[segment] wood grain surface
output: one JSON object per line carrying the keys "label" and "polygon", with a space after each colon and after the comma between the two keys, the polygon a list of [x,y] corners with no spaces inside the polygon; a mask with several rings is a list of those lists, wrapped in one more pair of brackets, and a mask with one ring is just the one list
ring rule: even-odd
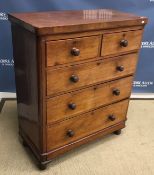
{"label": "wood grain surface", "polygon": [[[147,19],[146,17],[142,17],[128,13],[125,13],[109,9],[92,9],[94,10],[90,10],[66,11],[56,11],[40,12],[18,13],[13,13],[8,15],[10,21],[11,21],[31,31],[31,32],[35,32],[38,35],[46,35],[58,33],[66,33],[77,32],[95,30],[124,27],[135,26],[143,26],[147,23]],[[141,22],[144,21],[144,23]]]}
{"label": "wood grain surface", "polygon": [[[65,94],[54,97],[47,100],[47,122],[48,124],[59,120],[64,119],[77,114],[88,111],[88,110],[107,104],[129,97],[131,91],[132,81],[133,77],[131,76],[126,78],[125,78],[98,85],[94,86],[70,93]],[[119,89],[120,91],[120,95],[118,96],[114,95],[113,92],[114,89]],[[73,103],[76,105],[76,109],[72,110],[73,109],[70,109],[68,105],[70,104]]]}
{"label": "wood grain surface", "polygon": [[[139,30],[135,31],[121,32],[118,33],[106,34],[103,35],[102,49],[101,54],[103,56],[115,54],[119,54],[125,52],[133,50],[137,50],[140,49],[141,42],[143,30]],[[120,45],[120,43],[123,39],[124,40],[128,41],[128,46],[124,47]]]}
{"label": "wood grain surface", "polygon": [[[110,105],[106,107],[100,108],[91,112],[83,114],[78,116],[62,122],[58,124],[53,125],[47,128],[47,141],[48,139],[47,149],[48,151],[61,146],[67,144],[85,136],[89,135],[95,132],[103,129],[120,122],[125,120],[126,119],[126,115],[128,104],[128,100],[124,100],[124,101]],[[71,129],[74,133],[75,134],[71,137],[68,136],[67,133]],[[115,115],[116,119],[112,121],[108,118],[109,116],[110,115]]]}
{"label": "wood grain surface", "polygon": [[148,20],[146,17],[142,17],[109,9],[96,9],[92,10],[64,11],[20,13],[9,14],[8,17],[11,22],[12,27],[13,49],[15,64],[15,72],[19,121],[19,133],[23,140],[24,145],[28,146],[38,160],[40,169],[45,169],[47,163],[56,157],[76,147],[110,133],[120,130],[125,127],[126,114],[134,75],[135,71],[144,27]]}
{"label": "wood grain surface", "polygon": [[[112,58],[107,59],[103,59],[86,63],[82,64],[74,65],[62,68],[56,69],[50,69],[50,67],[47,71],[47,95],[52,95],[57,93],[60,92],[72,90],[96,83],[122,77],[127,75],[132,74],[135,72],[136,64],[138,59],[138,55],[139,54],[135,53],[134,54],[130,54]],[[78,76],[79,80],[79,81],[75,83],[69,80],[72,75]],[[125,70],[121,71],[118,71],[117,68],[119,66],[123,66]]]}
{"label": "wood grain surface", "polygon": [[[28,137],[32,140],[33,140],[33,144],[39,151],[41,150],[40,141],[39,128],[40,130],[39,123],[40,120],[38,104],[39,103],[38,94],[37,64],[36,53],[37,46],[36,45],[36,36],[32,33],[16,25],[12,25],[12,38],[14,47],[13,48],[13,52],[15,68],[16,86],[17,100],[19,123],[19,128],[22,128]],[[24,41],[24,44],[21,44],[21,40]],[[20,36],[19,38],[19,34],[20,32]]]}
{"label": "wood grain surface", "polygon": [[[91,37],[76,38],[64,40],[52,41],[47,42],[46,45],[47,51],[46,49],[47,61],[47,66],[53,66],[61,64],[69,63],[87,59],[90,58],[94,58],[100,55],[100,48],[101,36],[89,36]],[[71,53],[72,49],[78,49],[79,51],[79,55],[77,56],[75,56]]]}

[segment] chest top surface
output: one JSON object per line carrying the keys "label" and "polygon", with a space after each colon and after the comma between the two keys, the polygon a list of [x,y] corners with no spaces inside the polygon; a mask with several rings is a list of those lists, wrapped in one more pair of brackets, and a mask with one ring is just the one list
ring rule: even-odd
{"label": "chest top surface", "polygon": [[98,30],[110,28],[126,27],[133,26],[137,26],[144,25],[148,22],[146,17],[142,17],[127,13],[125,13],[109,9],[96,9],[94,10],[89,10],[67,11],[57,11],[41,12],[19,13],[13,13],[8,15],[11,22],[16,23],[33,32],[35,32],[39,35],[52,34],[57,33],[61,33],[78,32],[92,30]]}

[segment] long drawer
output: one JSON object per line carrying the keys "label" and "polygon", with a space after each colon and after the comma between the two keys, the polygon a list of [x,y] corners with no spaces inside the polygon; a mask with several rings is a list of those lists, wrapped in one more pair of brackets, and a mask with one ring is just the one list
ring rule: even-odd
{"label": "long drawer", "polygon": [[100,48],[101,36],[97,35],[99,36],[91,36],[87,37],[77,38],[62,40],[54,41],[50,41],[46,43],[46,48],[47,62],[47,66],[53,66],[61,64],[69,63],[87,59],[89,58],[93,58],[99,56],[100,52]]}
{"label": "long drawer", "polygon": [[135,54],[131,54],[122,56],[94,61],[78,65],[71,66],[57,69],[48,69],[47,72],[47,95],[51,95],[55,94],[59,92],[67,91],[96,83],[105,81],[110,80],[131,74],[133,74],[135,70],[137,61],[138,53],[133,53]]}
{"label": "long drawer", "polygon": [[128,100],[126,100],[104,107],[98,109],[75,117],[68,120],[66,120],[57,124],[51,125],[47,128],[47,149],[48,151],[54,149],[72,142],[78,139],[82,138],[91,134],[98,131],[118,123],[122,121],[125,121],[128,104]]}
{"label": "long drawer", "polygon": [[129,77],[106,83],[97,85],[80,90],[65,94],[54,97],[47,100],[47,123],[55,122],[59,120],[64,120],[62,119],[68,118],[74,115],[79,114],[100,106],[112,103],[119,100],[129,97],[131,92],[132,81],[133,77],[131,76]]}
{"label": "long drawer", "polygon": [[124,52],[128,52],[134,50],[139,50],[140,48],[141,41],[142,37],[143,30],[138,30],[134,31],[122,32],[117,33],[105,34],[103,36],[102,48],[101,55],[104,56],[115,54],[120,54]]}

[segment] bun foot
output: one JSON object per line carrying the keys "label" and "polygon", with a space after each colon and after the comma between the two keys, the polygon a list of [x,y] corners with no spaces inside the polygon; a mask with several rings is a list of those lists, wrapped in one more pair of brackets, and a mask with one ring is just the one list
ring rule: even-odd
{"label": "bun foot", "polygon": [[22,143],[23,146],[26,147],[28,146],[26,142],[23,140]]}
{"label": "bun foot", "polygon": [[46,164],[39,163],[38,167],[39,167],[40,170],[44,170],[48,167],[47,166]]}
{"label": "bun foot", "polygon": [[116,135],[120,135],[121,134],[121,130],[116,130],[118,131],[114,131],[115,136]]}

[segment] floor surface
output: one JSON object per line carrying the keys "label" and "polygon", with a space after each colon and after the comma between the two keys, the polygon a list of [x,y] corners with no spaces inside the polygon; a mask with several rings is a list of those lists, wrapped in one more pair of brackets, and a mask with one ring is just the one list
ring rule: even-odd
{"label": "floor surface", "polygon": [[40,175],[38,174],[47,175],[154,175],[154,101],[150,100],[144,100],[146,101],[138,100],[130,101],[130,105],[128,115],[128,119],[126,124],[126,128],[122,130],[122,134],[118,136],[112,134],[105,137],[97,141],[83,146],[68,153],[61,157],[56,159],[51,163],[49,164],[47,169],[43,171],[38,170],[33,161],[31,157],[19,142],[18,137],[17,114],[16,105],[16,101],[10,101],[6,102],[2,111],[0,115],[0,175]]}

